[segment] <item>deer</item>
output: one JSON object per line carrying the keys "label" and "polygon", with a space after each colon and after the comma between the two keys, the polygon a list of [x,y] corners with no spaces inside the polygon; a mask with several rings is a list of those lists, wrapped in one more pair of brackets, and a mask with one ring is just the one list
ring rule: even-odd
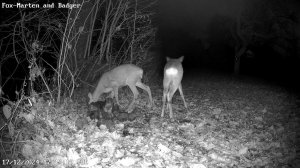
{"label": "deer", "polygon": [[152,96],[150,88],[146,85],[141,82],[141,80],[143,77],[143,69],[135,65],[131,64],[124,64],[119,66],[118,66],[111,70],[107,72],[103,73],[103,74],[99,80],[97,85],[96,88],[93,93],[88,93],[89,100],[89,104],[101,100],[101,96],[105,93],[110,93],[110,97],[112,98],[116,98],[117,105],[121,106],[120,105],[118,95],[118,90],[120,87],[129,86],[129,87],[133,94],[133,99],[129,106],[128,107],[127,112],[129,113],[133,110],[134,106],[134,104],[139,94],[139,92],[136,87],[138,87],[146,91],[148,94],[150,102],[150,108],[152,105]]}
{"label": "deer", "polygon": [[183,71],[182,62],[184,58],[184,56],[180,56],[182,57],[176,59],[172,59],[168,57],[166,57],[167,62],[164,68],[163,90],[163,96],[162,101],[163,105],[162,109],[161,118],[164,117],[164,112],[166,101],[167,99],[167,108],[169,111],[169,116],[172,120],[173,118],[173,114],[172,107],[171,102],[172,104],[172,98],[174,94],[178,89],[183,100],[184,105],[187,110],[187,105],[183,94],[182,87],[181,83],[183,75]]}

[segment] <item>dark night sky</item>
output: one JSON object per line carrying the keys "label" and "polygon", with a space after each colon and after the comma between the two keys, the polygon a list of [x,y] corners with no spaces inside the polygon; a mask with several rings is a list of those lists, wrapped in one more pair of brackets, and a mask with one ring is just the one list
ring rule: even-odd
{"label": "dark night sky", "polygon": [[[265,7],[260,9],[256,9],[257,7],[253,5],[253,2],[261,2],[257,0],[250,1],[234,0],[226,0],[226,2],[222,0],[164,0],[160,2],[160,6],[158,14],[160,22],[158,36],[162,42],[163,50],[163,55],[173,55],[176,57],[183,54],[190,55],[189,58],[202,57],[198,55],[203,54],[203,50],[207,48],[213,40],[218,41],[214,43],[225,43],[229,44],[230,40],[222,41],[221,36],[230,36],[228,23],[234,21],[240,11],[257,12],[257,16],[253,16],[256,14],[250,14],[250,15],[258,18],[260,22],[264,22],[260,18],[265,16],[262,10],[269,7]],[[272,9],[276,8],[276,5],[280,5],[284,4],[285,8],[279,10],[285,10],[294,14],[298,19],[293,26],[296,34],[300,37],[300,22],[299,24],[300,16],[300,11],[299,13],[300,6],[297,1],[285,1],[275,0]],[[232,54],[227,48],[234,47],[227,45],[219,45],[216,50],[229,51],[224,54]],[[224,24],[217,22],[217,18],[225,18],[229,21],[225,21]],[[266,6],[270,4],[262,4]],[[268,18],[266,18],[267,22]]]}
{"label": "dark night sky", "polygon": [[[259,1],[260,0],[252,0],[251,2],[243,0],[188,0],[161,0],[160,3],[159,16],[161,20],[161,26],[167,29],[171,28],[176,29],[180,29],[186,31],[190,35],[196,38],[204,38],[207,33],[207,27],[211,21],[214,16],[218,15],[227,17],[231,18],[235,18],[241,10],[249,9],[251,7],[251,3]],[[300,2],[293,0],[273,0],[276,4],[280,5],[280,3],[285,3],[287,7],[291,11],[297,12],[299,17]],[[290,2],[286,4],[285,2]]]}
{"label": "dark night sky", "polygon": [[160,16],[162,20],[162,26],[166,26],[174,28],[183,30],[189,32],[190,35],[197,37],[205,36],[205,30],[207,26],[211,20],[213,16],[217,15],[221,15],[231,17],[235,17],[237,12],[243,7],[242,0],[226,0],[226,2],[222,0],[166,0],[162,0],[160,7]]}

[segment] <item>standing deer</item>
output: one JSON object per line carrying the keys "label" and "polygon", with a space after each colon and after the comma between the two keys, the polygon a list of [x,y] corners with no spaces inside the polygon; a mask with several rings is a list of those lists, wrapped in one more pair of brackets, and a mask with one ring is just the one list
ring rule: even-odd
{"label": "standing deer", "polygon": [[184,56],[181,57],[177,59],[172,59],[168,57],[166,58],[167,60],[167,62],[164,68],[164,72],[163,87],[164,88],[163,92],[163,96],[162,100],[163,104],[161,116],[162,117],[164,116],[164,112],[166,99],[167,99],[167,109],[169,109],[169,114],[170,118],[173,118],[173,113],[171,104],[172,102],[172,98],[177,89],[179,89],[180,94],[183,100],[185,108],[187,109],[187,105],[183,94],[181,82],[183,75],[183,71],[182,62],[184,58]]}
{"label": "standing deer", "polygon": [[144,90],[148,93],[150,101],[150,106],[152,106],[152,97],[150,88],[146,85],[141,82],[141,80],[143,76],[143,70],[137,66],[132,64],[123,64],[103,74],[98,83],[96,88],[92,94],[90,93],[88,94],[89,100],[89,105],[90,103],[99,101],[100,98],[103,93],[111,93],[111,98],[116,97],[116,101],[119,106],[118,91],[119,87],[122,87],[128,85],[131,90],[133,94],[133,100],[129,106],[127,110],[129,113],[133,110],[134,106],[133,106],[135,101],[138,96],[139,93],[136,87],[136,86]]}

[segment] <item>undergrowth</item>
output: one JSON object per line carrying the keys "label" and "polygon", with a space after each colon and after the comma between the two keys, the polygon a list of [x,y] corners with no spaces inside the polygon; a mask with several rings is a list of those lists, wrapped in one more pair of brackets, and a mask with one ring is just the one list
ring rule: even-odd
{"label": "undergrowth", "polygon": [[[142,114],[132,121],[122,121],[114,120],[111,129],[104,123],[97,127],[97,121],[90,119],[87,115],[89,108],[85,102],[85,96],[79,96],[75,99],[65,99],[61,105],[55,105],[51,100],[41,96],[22,97],[19,101],[11,103],[5,107],[6,124],[1,127],[1,158],[4,158],[2,166],[6,167],[15,166],[47,168],[83,167],[97,168],[108,167],[178,167],[205,168],[222,167],[226,168],[233,167],[295,167],[300,163],[297,159],[297,139],[296,134],[299,129],[299,119],[295,116],[299,108],[293,103],[298,100],[283,90],[264,85],[258,85],[228,80],[224,81],[207,80],[200,82],[196,79],[186,79],[183,86],[190,113],[184,110],[183,103],[179,95],[174,96],[173,104],[175,120],[169,120],[167,116],[160,119],[162,90],[160,86],[152,86],[154,101],[154,106],[150,108],[146,106],[148,98],[146,93],[141,92],[136,109]],[[120,99],[126,104],[131,94],[121,90]],[[88,121],[81,126],[76,125],[77,120],[84,118]],[[10,110],[10,117],[6,116]]]}

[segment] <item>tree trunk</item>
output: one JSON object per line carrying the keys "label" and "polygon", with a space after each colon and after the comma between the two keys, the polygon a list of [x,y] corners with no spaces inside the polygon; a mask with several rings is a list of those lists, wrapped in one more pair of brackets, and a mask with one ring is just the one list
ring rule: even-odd
{"label": "tree trunk", "polygon": [[233,37],[235,40],[235,45],[234,66],[234,75],[238,76],[240,74],[241,58],[242,56],[245,52],[247,48],[247,40],[244,36],[242,32],[241,23],[241,13],[240,11],[236,18],[236,22],[234,27],[233,25],[232,32]]}
{"label": "tree trunk", "polygon": [[235,58],[234,69],[234,75],[237,76],[240,74],[240,58],[236,59]]}
{"label": "tree trunk", "polygon": [[245,52],[247,48],[247,45],[244,43],[241,44],[243,45],[239,48],[240,47],[236,47],[235,53],[235,57],[234,70],[234,75],[238,76],[240,74],[240,70],[241,58],[242,56]]}

